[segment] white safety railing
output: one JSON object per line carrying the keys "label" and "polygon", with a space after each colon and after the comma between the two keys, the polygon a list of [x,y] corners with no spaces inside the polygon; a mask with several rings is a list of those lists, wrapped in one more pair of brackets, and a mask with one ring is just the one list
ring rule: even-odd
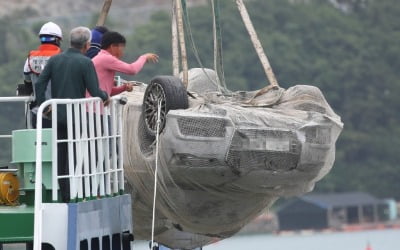
{"label": "white safety railing", "polygon": [[[117,195],[124,191],[123,153],[122,142],[122,105],[124,101],[123,97],[117,96],[111,98],[111,102],[107,107],[103,107],[101,98],[69,99],[52,99],[45,102],[39,107],[37,118],[36,161],[35,190],[35,208],[34,249],[41,249],[42,221],[42,122],[43,112],[51,108],[52,132],[52,198],[53,202],[59,201],[58,192],[58,182],[63,179],[69,181],[69,190],[61,190],[61,192],[69,192],[70,201],[79,201]],[[67,143],[68,174],[64,175],[58,174],[58,147],[61,143]],[[67,137],[59,139],[58,134],[60,127],[66,129]],[[65,112],[66,121],[58,120],[62,112]]]}

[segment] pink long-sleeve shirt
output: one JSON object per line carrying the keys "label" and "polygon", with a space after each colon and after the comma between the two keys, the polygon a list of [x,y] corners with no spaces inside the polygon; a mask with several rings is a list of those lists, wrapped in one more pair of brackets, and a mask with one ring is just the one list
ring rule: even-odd
{"label": "pink long-sleeve shirt", "polygon": [[[109,96],[116,95],[126,90],[125,85],[117,87],[114,86],[114,82],[115,72],[120,72],[126,74],[134,75],[138,73],[143,67],[147,60],[146,56],[143,55],[138,58],[135,62],[129,63],[124,62],[112,55],[107,51],[102,49],[92,60],[98,77],[100,89],[106,91]],[[87,92],[88,98],[89,96]]]}

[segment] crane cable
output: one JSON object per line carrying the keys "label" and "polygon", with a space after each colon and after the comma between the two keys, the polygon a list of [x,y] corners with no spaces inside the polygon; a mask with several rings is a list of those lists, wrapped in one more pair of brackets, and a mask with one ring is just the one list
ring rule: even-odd
{"label": "crane cable", "polygon": [[[211,83],[217,87],[220,92],[224,92],[225,93],[230,91],[226,88],[225,80],[224,78],[220,79],[219,78],[219,83],[212,80],[208,73],[205,70],[205,68],[200,57],[197,47],[194,40],[189,16],[186,4],[186,1],[183,0],[182,5],[183,19],[184,25],[186,29],[186,34],[196,60],[203,72]],[[213,12],[213,19],[216,19],[214,11]],[[222,42],[220,46],[222,52]],[[213,25],[214,30],[216,27],[216,25]],[[217,33],[217,31],[213,31],[213,33]],[[223,72],[223,67],[220,67],[222,70]],[[223,88],[221,88],[221,83],[222,85]],[[219,40],[222,41],[222,39]],[[219,74],[218,77],[220,77]],[[213,1],[215,0],[210,0]],[[222,64],[222,59],[221,62]]]}
{"label": "crane cable", "polygon": [[213,29],[214,51],[214,65],[215,71],[216,71],[221,84],[226,90],[226,85],[224,72],[223,61],[222,42],[222,38],[220,20],[220,0],[210,0],[211,2],[212,11],[213,19]]}
{"label": "crane cable", "polygon": [[156,204],[157,184],[158,168],[159,148],[159,137],[161,118],[161,106],[162,100],[158,100],[157,112],[157,116],[156,143],[156,149],[155,158],[156,156],[155,162],[154,181],[153,203],[152,214],[152,222],[151,241],[151,249],[153,250],[154,244],[154,240],[155,210]]}

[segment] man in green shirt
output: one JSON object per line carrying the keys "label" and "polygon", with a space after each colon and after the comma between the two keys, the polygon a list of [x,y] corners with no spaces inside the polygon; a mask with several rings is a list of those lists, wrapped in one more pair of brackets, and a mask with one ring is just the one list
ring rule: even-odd
{"label": "man in green shirt", "polygon": [[[89,58],[84,56],[86,52],[90,47],[91,33],[89,29],[85,27],[78,27],[71,30],[70,39],[71,47],[63,53],[50,58],[46,66],[40,76],[35,87],[36,91],[36,100],[39,105],[45,101],[45,92],[49,80],[51,80],[51,94],[52,98],[57,99],[72,98],[70,99],[85,98],[86,89],[92,97],[100,97],[104,101],[108,100],[108,95],[103,91],[99,87],[97,76],[93,63]],[[65,112],[64,114],[59,116],[59,122],[66,122]]]}
{"label": "man in green shirt", "polygon": [[[102,91],[99,87],[97,75],[91,59],[85,56],[86,51],[90,48],[91,34],[90,28],[82,27],[78,27],[71,30],[70,35],[70,48],[61,54],[51,57],[39,77],[35,86],[36,92],[36,99],[38,106],[45,101],[45,92],[50,79],[51,81],[51,96],[55,99],[70,99],[85,98],[86,89],[92,97],[100,97],[106,106],[109,102],[109,98],[106,92]],[[68,175],[68,152],[67,143],[58,143],[58,175]],[[57,125],[58,140],[67,138],[67,122],[65,105],[58,105]],[[70,200],[69,191],[69,181],[66,179],[60,179],[59,182],[62,201],[67,202]]]}

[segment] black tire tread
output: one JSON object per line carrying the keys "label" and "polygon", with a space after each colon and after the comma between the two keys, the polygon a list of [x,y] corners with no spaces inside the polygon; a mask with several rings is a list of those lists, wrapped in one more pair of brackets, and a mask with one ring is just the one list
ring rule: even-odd
{"label": "black tire tread", "polygon": [[[145,101],[148,93],[151,88],[152,84],[159,84],[162,88],[165,94],[165,98],[166,114],[170,110],[183,109],[187,109],[189,105],[187,91],[179,78],[172,76],[165,75],[161,75],[153,78],[150,83],[145,92],[144,97]],[[146,124],[146,128],[150,134],[155,134]],[[144,102],[143,103],[143,110],[145,107]],[[162,131],[163,127],[159,130]]]}

